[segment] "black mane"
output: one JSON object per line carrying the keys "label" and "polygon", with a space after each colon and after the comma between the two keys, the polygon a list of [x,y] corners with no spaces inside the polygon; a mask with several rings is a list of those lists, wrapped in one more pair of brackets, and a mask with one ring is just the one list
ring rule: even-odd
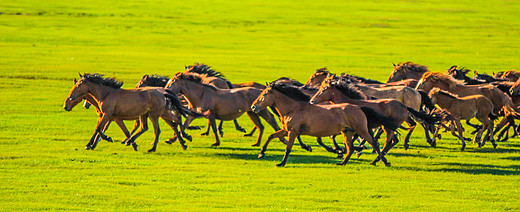
{"label": "black mane", "polygon": [[144,76],[148,76],[146,80],[142,82],[147,84],[147,86],[156,87],[162,87],[166,86],[167,82],[169,81],[169,77],[165,76],[158,75],[154,74],[155,75],[146,75]]}
{"label": "black mane", "polygon": [[309,102],[311,98],[311,97],[303,93],[299,88],[292,86],[290,86],[284,83],[274,81],[268,86],[270,87],[293,99],[297,101],[302,101]]}
{"label": "black mane", "polygon": [[186,68],[186,72],[190,73],[205,74],[208,76],[217,77],[223,79],[225,79],[225,76],[221,73],[212,69],[210,66],[203,64],[195,63],[194,65],[188,66]]}
{"label": "black mane", "polygon": [[409,71],[420,73],[428,72],[429,71],[427,67],[426,66],[411,62],[412,61],[409,61],[405,62],[401,62],[396,65],[395,66],[399,69],[397,70],[402,70],[403,68]]}
{"label": "black mane", "polygon": [[108,86],[114,88],[119,89],[122,87],[123,83],[123,82],[118,81],[114,78],[105,78],[103,74],[95,73],[92,74],[86,73],[83,76],[83,80],[84,78],[87,82],[91,82],[96,84]]}
{"label": "black mane", "polygon": [[342,79],[343,78],[347,78],[351,80],[350,81],[357,83],[374,84],[385,84],[376,80],[368,79],[361,77],[353,75],[345,74],[341,74]]}
{"label": "black mane", "polygon": [[356,88],[349,83],[348,81],[341,78],[340,78],[336,80],[330,84],[335,87],[337,89],[342,93],[348,97],[352,99],[359,100],[364,100],[368,99],[368,97]]}
{"label": "black mane", "polygon": [[212,89],[214,90],[218,89],[217,88],[213,86],[208,84],[202,83],[202,78],[199,76],[192,74],[181,74],[177,76],[179,76],[179,79],[182,79],[194,82],[202,85]]}

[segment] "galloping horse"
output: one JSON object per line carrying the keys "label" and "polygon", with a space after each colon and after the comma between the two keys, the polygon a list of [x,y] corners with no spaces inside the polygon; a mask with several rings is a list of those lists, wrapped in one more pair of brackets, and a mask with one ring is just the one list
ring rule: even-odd
{"label": "galloping horse", "polygon": [[[137,133],[129,138],[126,145],[132,145],[136,151],[138,146],[134,142],[141,134],[148,130],[147,121],[149,117],[154,127],[155,137],[152,149],[148,152],[155,152],[160,132],[157,118],[162,117],[166,120],[174,120],[175,118],[170,112],[165,112],[167,104],[164,94],[153,88],[148,88],[132,89],[128,90],[119,88],[121,83],[112,78],[106,78],[99,74],[84,74],[75,84],[71,89],[68,97],[65,102],[64,108],[68,111],[72,109],[72,103],[79,98],[83,98],[86,95],[90,94],[100,106],[99,109],[102,115],[98,120],[98,123],[94,134],[87,145],[86,149],[95,148],[98,136],[106,140],[109,138],[104,134],[103,129],[110,121],[117,118],[123,120],[134,120],[138,117],[141,123],[141,130]],[[196,115],[196,113],[192,113],[189,115]]]}
{"label": "galloping horse", "polygon": [[[461,151],[464,151],[466,145],[463,135],[463,129],[459,120],[462,119],[468,120],[474,117],[484,125],[475,136],[474,140],[481,148],[484,144],[485,140],[481,142],[482,134],[486,129],[490,134],[491,142],[496,149],[496,145],[493,138],[493,123],[488,116],[492,115],[493,108],[493,104],[487,97],[480,95],[472,95],[463,97],[459,97],[445,91],[443,91],[436,87],[432,89],[429,93],[434,104],[438,104],[442,109],[446,109],[451,114],[457,118],[455,122],[458,129],[459,136],[456,136],[462,141],[462,146]],[[452,123],[451,128],[452,134],[455,127]]]}
{"label": "galloping horse", "polygon": [[481,74],[476,71],[474,71],[474,75],[473,79],[483,81],[487,83],[489,83],[499,81],[508,81],[508,80],[500,78],[496,78],[485,73]]}
{"label": "galloping horse", "polygon": [[[428,107],[432,107],[430,98],[424,98],[419,91],[409,87],[405,86],[396,86],[388,87],[374,88],[361,84],[351,84],[358,89],[366,95],[374,97],[381,99],[394,99],[415,110],[419,111],[423,104],[431,106]],[[432,147],[435,147],[435,143],[433,141],[430,137],[429,132],[429,126],[424,123],[420,123],[425,130],[425,134],[426,140]],[[415,127],[413,120],[409,119],[408,123],[412,124],[411,128]],[[404,140],[404,145],[406,149],[408,146],[408,141]]]}
{"label": "galloping horse", "polygon": [[[408,149],[408,141],[415,126],[415,122],[410,118],[410,114],[424,122],[430,125],[434,125],[438,121],[436,117],[431,116],[425,113],[417,111],[394,99],[387,99],[367,100],[368,98],[358,90],[341,78],[335,79],[334,75],[331,75],[323,82],[319,90],[312,98],[310,102],[314,104],[326,101],[331,101],[336,104],[341,103],[348,103],[372,108],[377,112],[385,116],[393,118],[397,124],[401,124],[405,121],[407,121],[410,127],[406,136],[405,137],[405,149]],[[396,138],[393,144],[391,141],[393,132],[389,133],[387,130],[387,139],[383,151],[386,154],[398,141]]]}
{"label": "galloping horse", "polygon": [[[297,88],[280,83],[271,83],[254,102],[252,107],[253,111],[262,111],[268,106],[273,106],[280,112],[283,129],[276,132],[270,135],[261,150],[259,158],[263,157],[270,141],[276,137],[281,138],[288,136],[288,141],[283,160],[278,166],[280,167],[285,165],[295,140],[298,135],[308,135],[318,137],[334,135],[340,132],[344,135],[344,142],[347,147],[348,152],[344,159],[339,165],[343,165],[347,163],[354,150],[352,138],[355,132],[368,141],[374,148],[379,156],[371,164],[375,165],[379,158],[384,162],[386,166],[390,166],[383,154],[380,150],[378,144],[373,142],[372,137],[369,131],[369,124],[381,124],[391,130],[395,131],[399,127],[393,119],[384,117],[371,109],[350,104],[322,105],[314,105],[309,103],[309,97],[305,95]],[[369,116],[371,120],[367,120]]]}
{"label": "galloping horse", "polygon": [[510,98],[497,88],[491,85],[462,85],[462,81],[455,80],[449,75],[438,72],[426,72],[423,76],[416,88],[428,92],[430,92],[435,86],[445,91],[458,95],[459,97],[463,97],[478,94],[485,96],[493,103],[493,113],[505,116],[495,129],[495,133],[503,127],[508,122],[514,122],[514,117],[518,117],[520,115],[514,108],[514,106]]}
{"label": "galloping horse", "polygon": [[447,74],[452,76],[455,79],[459,80],[463,80],[465,85],[474,85],[483,84],[487,82],[483,80],[473,79],[475,78],[470,78],[467,76],[466,75],[470,70],[464,67],[458,68],[458,66],[454,65],[447,70]]}
{"label": "galloping horse", "polygon": [[396,64],[398,65],[394,64],[394,68],[389,77],[387,81],[387,83],[400,81],[401,80],[410,79],[414,79],[418,80],[422,77],[423,73],[428,72],[428,68],[426,66],[418,64],[409,61],[407,62],[403,62]]}
{"label": "galloping horse", "polygon": [[[223,74],[217,71],[213,70],[210,66],[203,64],[196,63],[193,65],[185,66],[185,73],[198,74],[201,78],[201,82],[205,84],[212,85],[218,88],[223,89],[230,89],[234,88],[232,83],[225,78]],[[234,123],[236,130],[242,132],[246,132],[238,123],[235,118]],[[220,136],[223,136],[223,132],[222,128],[223,123],[222,119],[218,127],[219,132]],[[186,128],[193,120],[193,117],[188,117],[184,124]],[[210,128],[209,123],[207,129],[202,135],[208,135]]]}
{"label": "galloping horse", "polygon": [[252,103],[262,91],[256,88],[251,87],[230,89],[220,89],[210,85],[202,83],[202,79],[200,76],[186,73],[177,73],[170,80],[165,87],[171,92],[175,94],[180,93],[186,97],[192,107],[199,112],[207,112],[210,125],[214,133],[216,142],[211,146],[220,146],[220,140],[217,133],[215,119],[224,120],[233,120],[245,113],[248,115],[258,129],[259,133],[257,140],[252,146],[256,146],[260,145],[264,128],[259,117],[259,115],[267,121],[275,130],[280,130],[273,115],[267,110],[258,111],[258,114],[251,111],[250,107]]}
{"label": "galloping horse", "polygon": [[517,81],[520,77],[520,71],[513,70],[509,70],[507,71],[506,71],[501,74],[500,74],[496,76],[500,76],[495,78],[497,78],[506,79],[504,80],[513,81]]}

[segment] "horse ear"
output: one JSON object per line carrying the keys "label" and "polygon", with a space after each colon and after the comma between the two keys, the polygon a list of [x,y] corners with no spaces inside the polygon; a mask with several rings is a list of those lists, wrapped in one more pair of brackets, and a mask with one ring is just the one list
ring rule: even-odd
{"label": "horse ear", "polygon": [[142,79],[145,80],[150,76],[147,74],[143,76]]}
{"label": "horse ear", "polygon": [[493,75],[495,75],[495,72],[492,72]]}
{"label": "horse ear", "polygon": [[394,63],[392,63],[395,69],[396,65],[395,63]]}
{"label": "horse ear", "polygon": [[78,72],[79,77],[82,78],[84,77]]}
{"label": "horse ear", "polygon": [[474,71],[474,75],[478,75],[478,72],[476,71]]}
{"label": "horse ear", "polygon": [[77,82],[77,79],[75,77],[74,79],[74,84],[78,83]]}

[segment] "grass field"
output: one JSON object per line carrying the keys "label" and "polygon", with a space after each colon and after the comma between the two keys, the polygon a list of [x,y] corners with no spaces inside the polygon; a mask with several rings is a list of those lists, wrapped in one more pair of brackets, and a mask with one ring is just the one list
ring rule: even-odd
{"label": "grass field", "polygon": [[[312,137],[303,137],[304,141],[314,147],[311,153],[295,147],[285,168],[274,167],[281,161],[285,147],[280,142],[272,142],[265,158],[258,161],[259,147],[250,147],[255,138],[244,138],[228,121],[224,125],[225,134],[220,147],[210,148],[215,138],[199,136],[202,131],[188,131],[195,139],[184,152],[178,144],[169,145],[163,142],[174,133],[161,121],[161,141],[155,154],[146,153],[153,138],[152,130],[147,132],[136,141],[141,145],[139,153],[118,143],[101,142],[95,151],[82,150],[95,129],[96,118],[95,111],[77,107],[71,112],[64,111],[62,105],[78,73],[99,72],[125,81],[124,88],[132,88],[144,74],[172,75],[195,62],[203,62],[222,72],[233,82],[255,81],[263,83],[285,76],[304,81],[317,69],[325,66],[335,73],[345,72],[384,81],[392,69],[392,63],[411,61],[426,65],[433,71],[443,71],[454,64],[487,73],[520,68],[520,2],[516,1],[304,1],[162,1],[66,1],[0,0],[0,106],[0,210],[97,210],[164,210],[194,211],[209,210],[331,210],[335,211],[360,210],[394,211],[413,210],[458,211],[481,210],[520,210],[520,143],[518,138],[499,143],[497,150],[487,145],[481,149],[469,144],[465,152],[459,152],[460,144],[453,136],[445,134],[436,149],[429,147],[419,129],[413,134],[410,150],[404,150],[401,143],[387,157],[393,167],[370,166],[369,162],[376,156],[367,153],[343,166],[333,165],[339,160],[318,146]],[[125,137],[114,124],[106,133],[117,140]],[[253,126],[246,116],[238,120],[247,130]],[[206,120],[198,119],[193,125],[205,126]],[[266,135],[274,131],[267,128]]]}

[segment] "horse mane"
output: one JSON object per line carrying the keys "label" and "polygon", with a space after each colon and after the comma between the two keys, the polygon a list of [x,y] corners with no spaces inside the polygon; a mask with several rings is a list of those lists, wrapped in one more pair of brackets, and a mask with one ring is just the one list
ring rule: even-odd
{"label": "horse mane", "polygon": [[186,72],[191,73],[195,73],[212,77],[217,77],[226,80],[225,76],[221,73],[212,69],[211,67],[205,64],[200,63],[196,63],[193,65],[187,66],[186,68]]}
{"label": "horse mane", "polygon": [[285,83],[275,81],[271,83],[267,86],[278,91],[292,99],[298,101],[302,101],[309,102],[311,98],[311,97],[302,92],[299,88],[292,86],[288,85]]}
{"label": "horse mane", "polygon": [[83,77],[87,82],[91,82],[96,84],[108,86],[113,88],[120,89],[122,86],[124,82],[119,81],[114,78],[110,78],[106,77],[105,78],[103,74],[95,73],[92,74],[86,73],[83,76]]}
{"label": "horse mane", "polygon": [[429,95],[433,95],[437,93],[445,96],[452,99],[458,99],[458,96],[454,94],[448,92],[440,89],[441,88],[436,87],[434,88],[430,91]]}
{"label": "horse mane", "polygon": [[[151,86],[164,87],[167,83],[169,81],[169,77],[155,74],[151,75],[144,75],[147,76],[148,76],[146,82],[147,83]],[[144,78],[144,76],[142,77]]]}
{"label": "horse mane", "polygon": [[340,76],[344,77],[351,78],[356,80],[362,83],[371,84],[385,84],[379,81],[365,78],[359,76],[346,74],[343,74]]}
{"label": "horse mane", "polygon": [[358,89],[350,84],[347,80],[344,80],[340,78],[341,79],[336,80],[331,83],[331,86],[333,86],[337,89],[342,93],[348,97],[352,99],[359,100],[365,100],[369,98]]}
{"label": "horse mane", "polygon": [[465,81],[461,80],[457,80],[455,79],[450,75],[449,75],[439,72],[428,72],[424,73],[421,79],[422,80],[430,79],[437,80],[447,83],[451,89],[455,89],[458,84],[461,84]]}
{"label": "horse mane", "polygon": [[400,70],[405,72],[409,72],[408,71],[420,73],[429,72],[428,68],[426,66],[411,62],[412,61],[408,61],[406,62],[402,62],[398,63],[395,67],[395,69]]}
{"label": "horse mane", "polygon": [[[290,81],[291,81],[291,83],[295,86],[299,87],[303,87],[304,85],[304,84],[294,79],[291,79],[287,77],[281,77],[272,82],[279,82],[283,80]],[[281,84],[283,84],[282,82]]]}
{"label": "horse mane", "polygon": [[186,73],[180,73],[182,74],[178,74],[177,77],[179,79],[187,80],[193,82],[194,82],[203,86],[210,88],[214,90],[217,90],[217,88],[211,85],[203,83],[202,81],[202,77],[198,75],[194,74]]}
{"label": "horse mane", "polygon": [[328,67],[322,67],[324,68],[317,69],[314,74],[317,75],[330,74],[330,73],[327,68]]}
{"label": "horse mane", "polygon": [[510,94],[509,91],[516,83],[517,82],[505,81],[494,81],[496,82],[492,82],[491,84],[499,89],[504,92],[508,94]]}
{"label": "horse mane", "polygon": [[512,70],[508,70],[504,72],[501,77],[504,78],[508,77],[506,76],[512,75],[518,78],[520,78],[520,71]]}

